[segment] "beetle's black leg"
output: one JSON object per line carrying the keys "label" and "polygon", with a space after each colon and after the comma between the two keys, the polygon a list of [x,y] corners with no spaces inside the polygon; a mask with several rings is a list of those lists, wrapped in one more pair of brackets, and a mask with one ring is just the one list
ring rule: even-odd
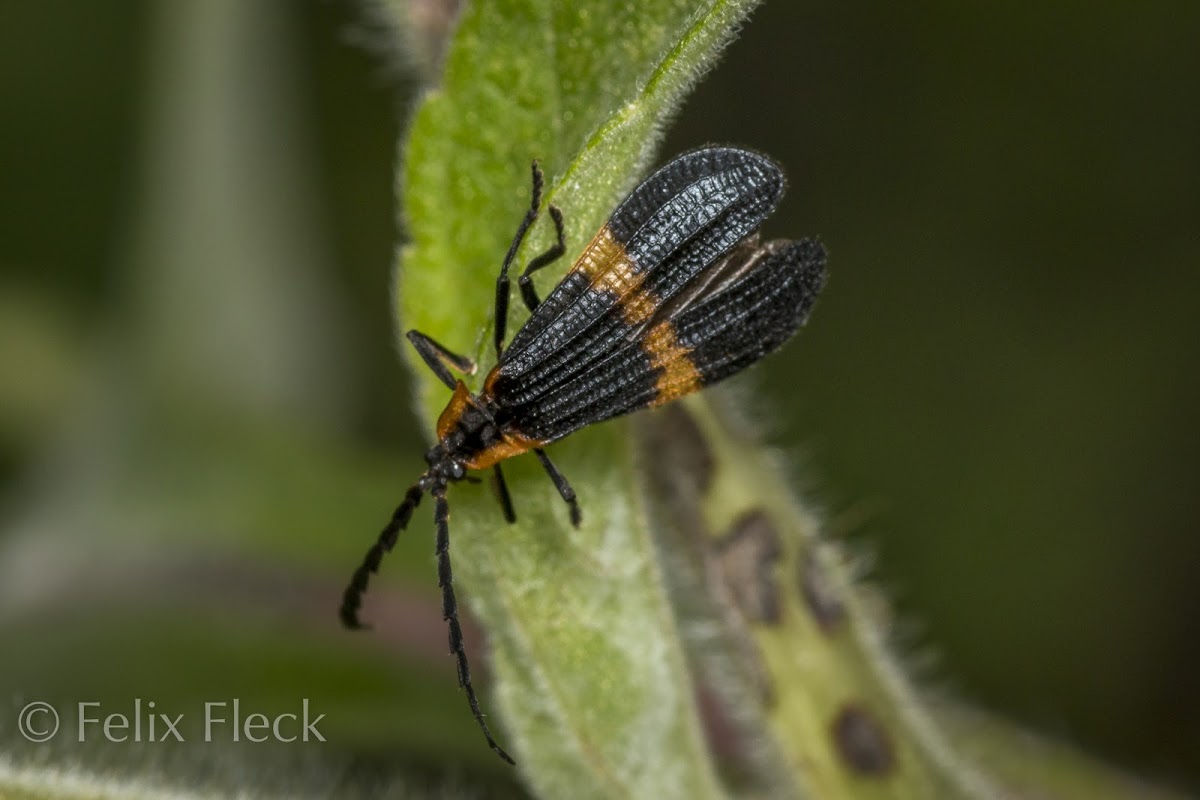
{"label": "beetle's black leg", "polygon": [[531,260],[518,281],[523,300],[530,312],[534,311],[540,303],[531,279],[531,274],[554,262],[564,254],[565,248],[562,213],[556,206],[550,205],[548,211],[555,225],[556,235],[556,243],[545,252]]}
{"label": "beetle's black leg", "polygon": [[409,330],[406,335],[409,340],[427,365],[448,388],[455,389],[457,382],[446,365],[471,376],[476,370],[476,365],[471,359],[455,354],[438,343],[430,337],[415,330]]}
{"label": "beetle's black leg", "polygon": [[537,218],[540,205],[543,185],[543,174],[535,160],[532,164],[532,189],[530,206],[521,222],[506,254],[496,286],[494,321],[494,338],[497,360],[501,357],[506,332],[510,285],[508,272],[519,248],[528,230]]}
{"label": "beetle's black leg", "polygon": [[577,501],[575,492],[566,479],[559,471],[541,448],[535,448],[534,451],[564,501],[569,505],[570,517],[573,526],[578,527],[581,521],[581,512]]}
{"label": "beetle's black leg", "polygon": [[516,516],[512,501],[500,464],[496,464],[493,469],[495,489],[502,508],[505,519],[510,524],[516,523]]}
{"label": "beetle's black leg", "polygon": [[404,499],[394,512],[391,519],[367,553],[361,565],[355,572],[349,584],[345,590],[339,616],[343,625],[350,629],[364,628],[358,618],[358,611],[361,605],[362,596],[366,592],[371,574],[377,572],[384,555],[394,547],[399,534],[407,525],[414,511],[419,504],[423,493],[420,482],[408,490]]}
{"label": "beetle's black leg", "polygon": [[492,736],[486,723],[472,685],[458,615],[456,599],[452,584],[452,572],[449,554],[449,510],[446,498],[446,484],[440,483],[431,488],[435,500],[436,552],[438,568],[439,586],[442,590],[444,620],[448,623],[450,647],[456,658],[459,684],[465,691],[470,708],[490,747],[503,759],[510,764],[516,763],[498,744]]}

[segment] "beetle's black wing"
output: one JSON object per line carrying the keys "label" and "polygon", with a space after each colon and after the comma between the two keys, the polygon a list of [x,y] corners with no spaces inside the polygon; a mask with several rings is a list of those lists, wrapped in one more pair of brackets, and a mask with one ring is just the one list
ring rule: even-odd
{"label": "beetle's black wing", "polygon": [[818,241],[807,239],[796,242],[778,241],[754,248],[739,248],[731,258],[716,265],[701,291],[686,291],[687,301],[667,306],[632,340],[625,340],[604,359],[536,398],[518,404],[499,396],[502,413],[527,436],[541,442],[551,442],[583,426],[680,397],[732,375],[778,348],[803,324],[825,281],[825,250]]}
{"label": "beetle's black wing", "polygon": [[730,148],[709,148],[682,155],[648,178],[621,204],[560,283],[537,308],[507,347],[486,387],[501,406],[524,407],[582,375],[620,349],[665,305],[671,302],[702,271],[721,261],[738,243],[754,232],[779,201],[784,189],[784,175],[772,161],[756,153]]}

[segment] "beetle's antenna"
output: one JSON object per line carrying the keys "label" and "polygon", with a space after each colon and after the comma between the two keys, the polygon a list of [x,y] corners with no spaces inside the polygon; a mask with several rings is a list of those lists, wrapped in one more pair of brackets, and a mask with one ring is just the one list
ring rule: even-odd
{"label": "beetle's antenna", "polygon": [[376,541],[368,551],[362,563],[355,572],[344,593],[339,615],[342,624],[348,629],[360,629],[366,627],[359,622],[358,614],[363,596],[367,589],[371,574],[376,573],[385,554],[391,551],[397,540],[400,532],[405,529],[421,499],[424,492],[424,476],[421,481],[409,488],[403,501],[395,510],[389,523],[383,528]]}
{"label": "beetle's antenna", "polygon": [[456,599],[452,584],[452,572],[449,551],[449,508],[446,496],[446,484],[442,482],[434,485],[431,491],[436,503],[434,518],[436,527],[436,548],[439,582],[443,598],[443,617],[448,622],[450,647],[456,658],[459,684],[465,691],[470,708],[490,747],[505,761],[515,765],[515,761],[501,748],[491,735],[472,685],[458,614]]}

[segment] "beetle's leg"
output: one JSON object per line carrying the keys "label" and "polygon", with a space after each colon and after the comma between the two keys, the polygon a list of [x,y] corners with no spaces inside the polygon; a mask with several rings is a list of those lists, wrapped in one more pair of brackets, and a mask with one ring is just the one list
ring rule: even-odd
{"label": "beetle's leg", "polygon": [[530,312],[534,311],[540,303],[531,279],[531,274],[554,262],[564,254],[565,248],[562,213],[558,207],[551,204],[548,210],[554,224],[556,232],[556,243],[543,253],[530,261],[518,281],[523,300]]}
{"label": "beetle's leg", "polygon": [[423,360],[444,384],[452,390],[456,388],[457,382],[450,372],[447,366],[469,375],[474,374],[476,367],[475,363],[469,358],[455,354],[444,347],[430,337],[415,330],[409,330],[406,335]]}
{"label": "beetle's leg", "polygon": [[554,484],[563,500],[569,505],[570,517],[573,526],[578,527],[581,521],[581,512],[577,500],[575,492],[566,479],[560,472],[541,448],[535,448],[534,451],[548,475]]}
{"label": "beetle's leg", "polygon": [[493,468],[494,480],[494,486],[506,520],[510,524],[515,523],[516,517],[512,501],[500,464],[496,464]]}
{"label": "beetle's leg", "polygon": [[494,319],[494,339],[497,361],[501,356],[506,333],[510,285],[508,272],[519,248],[528,230],[537,218],[540,205],[543,185],[543,174],[536,161],[532,162],[532,189],[530,206],[520,224],[503,262],[500,274],[496,283]]}

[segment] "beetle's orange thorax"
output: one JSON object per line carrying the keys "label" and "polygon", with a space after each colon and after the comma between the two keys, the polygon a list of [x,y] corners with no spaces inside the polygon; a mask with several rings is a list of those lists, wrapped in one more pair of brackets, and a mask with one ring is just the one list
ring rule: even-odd
{"label": "beetle's orange thorax", "polygon": [[466,468],[474,470],[484,469],[514,456],[527,452],[533,448],[541,446],[543,443],[514,432],[502,432],[500,438],[482,450],[464,459],[463,463]]}
{"label": "beetle's orange thorax", "polygon": [[[540,446],[545,443],[526,436],[515,430],[500,430],[493,432],[482,442],[470,439],[458,446],[452,456],[468,469],[477,470],[488,468],[502,461]],[[437,425],[437,434],[440,440],[445,441],[460,428],[477,429],[472,420],[479,415],[478,410],[469,416],[465,425],[461,425],[464,415],[477,404],[466,386],[460,379],[450,400],[440,416]]]}
{"label": "beetle's orange thorax", "polygon": [[438,439],[444,439],[454,430],[466,409],[471,403],[471,393],[460,379],[448,404],[439,417],[436,428]]}

